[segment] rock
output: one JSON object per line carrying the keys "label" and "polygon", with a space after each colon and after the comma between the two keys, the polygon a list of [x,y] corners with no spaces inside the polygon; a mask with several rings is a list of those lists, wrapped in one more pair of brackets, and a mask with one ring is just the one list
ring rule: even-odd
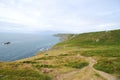
{"label": "rock", "polygon": [[4,45],[12,44],[10,43],[12,42],[8,42],[4,43]]}

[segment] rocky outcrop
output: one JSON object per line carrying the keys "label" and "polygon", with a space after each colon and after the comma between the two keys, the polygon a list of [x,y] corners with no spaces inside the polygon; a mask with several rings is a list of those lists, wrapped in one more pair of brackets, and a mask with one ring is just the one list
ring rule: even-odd
{"label": "rocky outcrop", "polygon": [[4,45],[12,44],[11,43],[11,42],[5,42]]}

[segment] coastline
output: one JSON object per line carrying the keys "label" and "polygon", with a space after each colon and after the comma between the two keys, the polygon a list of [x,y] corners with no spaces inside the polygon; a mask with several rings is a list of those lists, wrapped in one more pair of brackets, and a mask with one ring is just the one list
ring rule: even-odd
{"label": "coastline", "polygon": [[[36,56],[42,53],[55,49],[55,47],[54,49],[55,45],[64,41],[65,41],[63,37],[58,35],[59,34],[55,34],[52,36],[59,37],[59,42],[55,44],[49,48],[46,49],[42,51],[37,52],[35,56]],[[33,55],[32,57],[34,57]],[[61,35],[62,35],[62,34],[61,33]]]}
{"label": "coastline", "polygon": [[[52,36],[59,37],[59,42],[55,44],[48,48],[44,48],[44,50],[40,51],[40,50],[35,52],[35,55],[29,57],[28,55],[28,57],[15,60],[7,61],[0,61],[1,62],[6,62],[4,63],[9,62],[16,62],[23,61],[27,59],[31,59],[30,58],[38,56],[39,54],[43,54],[48,51],[54,50],[55,48],[55,50],[59,48],[56,48],[55,45],[56,45],[67,40],[72,36],[76,36],[72,34],[55,34]],[[40,47],[40,49],[41,49],[41,48]]]}
{"label": "coastline", "polygon": [[[38,52],[38,55],[33,56],[28,58],[22,59],[12,62],[8,62],[2,63],[1,61],[1,68],[2,68],[5,70],[1,71],[1,73],[5,71],[9,68],[10,71],[9,74],[14,73],[12,69],[13,68],[14,68],[15,74],[20,72],[21,70],[26,71],[26,69],[30,69],[32,72],[35,71],[36,71],[36,73],[48,74],[54,80],[61,78],[61,79],[63,78],[64,80],[64,76],[61,75],[67,75],[73,73],[73,76],[67,77],[66,80],[68,77],[68,80],[73,78],[78,79],[83,79],[83,77],[86,79],[86,76],[82,75],[84,76],[80,76],[83,74],[92,75],[87,78],[90,79],[94,77],[92,76],[96,76],[95,79],[105,80],[104,79],[100,72],[99,74],[97,71],[99,70],[116,78],[117,78],[119,74],[119,71],[117,71],[119,68],[119,52],[118,54],[119,48],[120,46],[115,44],[114,46],[109,44],[105,46],[103,45],[107,44],[105,42],[102,46],[101,44],[97,45],[96,45],[97,43],[94,41],[100,36],[98,36],[99,34],[104,35],[105,32],[97,32],[99,33],[94,32],[96,33],[91,33],[83,35],[83,34],[79,36],[75,36],[74,38],[70,38],[64,42],[60,43],[60,42],[52,46],[50,49],[43,52]],[[88,38],[87,41],[91,40],[92,41],[88,43],[93,43],[93,40],[95,44],[92,44],[93,47],[87,43],[82,44],[86,39],[86,36]],[[109,70],[113,72],[114,73],[110,73],[106,71],[104,71],[110,69],[113,65],[113,67],[116,66],[116,68],[111,68],[114,70]],[[116,34],[116,31],[110,32],[113,34],[119,35],[119,30]],[[106,64],[106,62],[110,62],[111,63],[105,66],[107,67],[104,67],[104,64]],[[98,73],[98,74],[102,76],[97,76],[94,74]],[[80,42],[83,46],[76,45],[79,44]],[[107,33],[110,37],[112,35],[108,33]],[[117,36],[117,41],[119,41],[119,39]],[[78,73],[80,74],[76,76],[76,73]],[[112,54],[109,54],[109,52],[112,52]],[[86,73],[86,71],[90,73],[91,74]],[[93,37],[94,39],[94,40],[90,38]],[[114,59],[110,57],[115,57]],[[75,45],[70,45],[70,44],[74,44]],[[107,41],[107,42],[112,43],[108,41]],[[102,65],[98,65],[101,64],[102,62]],[[38,77],[37,79],[34,80],[38,80]],[[114,38],[111,39],[114,40]],[[17,71],[18,69],[20,71]],[[8,73],[7,71],[6,75]],[[29,75],[28,75],[29,77],[31,76]],[[89,35],[92,34],[94,35]],[[106,37],[101,37],[104,38]],[[87,65],[82,65],[85,64]],[[73,37],[72,35],[71,37]],[[106,41],[106,39],[104,40]],[[81,39],[81,43],[80,41]],[[77,40],[77,44],[76,42]],[[24,73],[26,73],[25,71]],[[75,75],[74,73],[75,71]],[[3,73],[2,75],[4,75]],[[97,38],[96,37],[97,35]],[[85,48],[84,46],[85,45]],[[117,64],[114,64],[115,63]],[[117,75],[114,75],[115,74]]]}
{"label": "coastline", "polygon": [[[51,47],[43,51],[39,51],[35,54],[37,55],[34,55],[34,56],[21,59],[13,61],[9,61],[12,62],[19,62],[23,61],[30,60],[37,57],[42,54],[49,55],[44,53],[46,53],[46,52],[58,49],[59,48],[55,48],[55,45],[65,41],[69,39],[68,36],[69,35],[71,34],[56,34],[52,36],[59,37],[59,42],[55,44]],[[66,38],[65,39],[65,37],[66,37]]]}
{"label": "coastline", "polygon": [[[53,47],[54,46],[60,42],[62,42],[60,41],[60,37],[58,38],[58,37],[54,36],[54,35],[50,35],[54,37],[57,37],[49,40],[49,39],[47,43],[42,43],[42,44],[46,44],[42,46],[41,44],[37,44],[38,47],[37,48],[33,47],[33,49],[31,50],[32,52],[29,51],[31,53],[25,54],[25,56],[24,56],[25,51],[23,51],[23,54],[19,56],[20,53],[19,52],[18,53],[15,53],[15,56],[13,55],[13,56],[11,56],[9,58],[7,57],[9,54],[4,54],[4,56],[6,56],[4,59],[1,58],[0,62],[15,62],[15,61],[22,60],[22,59],[27,59],[27,58],[30,58],[33,57],[37,55],[37,53],[40,53],[40,52],[45,52],[52,49]],[[3,46],[3,47],[7,47],[7,48],[10,47],[14,45],[14,43],[8,46]],[[40,45],[40,47],[38,45]],[[35,52],[34,50],[36,50]],[[52,40],[50,41],[50,40]],[[49,36],[48,36],[49,37]],[[55,39],[55,40],[54,40]],[[36,42],[37,43],[37,42]],[[31,44],[31,43],[30,43]],[[48,44],[47,44],[48,43]],[[18,44],[17,44],[18,45]],[[36,45],[36,44],[35,44]],[[23,46],[24,47],[24,46]],[[25,46],[26,47],[26,46]],[[35,48],[35,49],[34,48]],[[19,49],[18,50],[19,50]],[[29,49],[28,49],[29,50]],[[15,50],[16,51],[16,50]],[[33,53],[32,53],[33,52]],[[12,55],[12,54],[11,54]],[[18,58],[17,58],[18,57]],[[14,59],[15,58],[15,59]]]}

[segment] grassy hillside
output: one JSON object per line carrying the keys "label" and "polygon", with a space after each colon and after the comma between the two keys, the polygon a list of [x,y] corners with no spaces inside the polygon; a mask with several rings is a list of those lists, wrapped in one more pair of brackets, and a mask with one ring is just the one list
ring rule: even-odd
{"label": "grassy hillside", "polygon": [[[120,76],[120,34],[120,30],[115,30],[111,31],[108,31],[96,32],[80,34],[70,34],[65,37],[65,35],[64,34],[64,38],[68,40],[66,40],[57,44],[50,50],[45,52],[41,52],[37,55],[33,57],[13,62],[1,62],[0,65],[0,80],[51,80],[51,79],[55,80],[59,80],[60,79],[55,79],[53,78],[62,76],[60,77],[66,78],[63,80],[77,80],[85,78],[85,80],[91,79],[98,80],[107,80],[100,76],[99,74],[92,70],[92,65],[94,65],[94,68],[116,76]],[[89,74],[89,76],[87,77],[81,77],[87,75]],[[94,61],[93,60],[93,59],[97,61],[97,63]]]}
{"label": "grassy hillside", "polygon": [[[120,77],[120,60],[119,62],[120,58],[120,30],[115,30],[111,31],[107,31],[97,32],[87,33],[76,35],[77,36],[71,39],[60,43],[55,46],[57,47],[61,47],[63,46],[67,48],[68,47],[75,47],[80,49],[76,51],[75,51],[71,52],[75,54],[80,54],[84,56],[91,57],[93,57],[98,60],[98,63],[94,65],[95,68],[106,72],[109,73],[116,75],[119,75]],[[85,49],[84,51],[82,50]]]}
{"label": "grassy hillside", "polygon": [[[70,46],[74,47],[72,46],[79,47],[90,47],[101,46],[116,45],[120,45],[120,30],[113,30],[115,31],[110,31],[96,32],[86,33],[77,35],[74,37],[66,41],[62,42],[56,45],[58,46],[62,45],[63,46],[64,45],[68,47],[72,47]],[[71,35],[73,35],[72,33]]]}
{"label": "grassy hillside", "polygon": [[40,72],[39,72],[32,67],[30,67],[32,66],[27,64],[26,66],[26,64],[14,62],[10,63],[2,63],[4,62],[0,63],[0,80],[51,80],[51,77],[47,75]]}

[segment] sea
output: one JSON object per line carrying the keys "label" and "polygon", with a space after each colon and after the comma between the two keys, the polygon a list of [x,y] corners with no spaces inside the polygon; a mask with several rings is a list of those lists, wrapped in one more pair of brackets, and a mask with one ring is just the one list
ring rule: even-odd
{"label": "sea", "polygon": [[[0,62],[5,61],[13,61],[25,58],[31,57],[36,55],[38,51],[39,52],[45,51],[49,49],[59,42],[60,42],[60,38],[58,37],[53,36],[53,34],[43,34],[45,33],[39,34],[41,33],[37,34],[27,34],[23,33],[25,34],[21,33],[0,33]],[[5,44],[6,42],[10,42],[10,44]]]}

